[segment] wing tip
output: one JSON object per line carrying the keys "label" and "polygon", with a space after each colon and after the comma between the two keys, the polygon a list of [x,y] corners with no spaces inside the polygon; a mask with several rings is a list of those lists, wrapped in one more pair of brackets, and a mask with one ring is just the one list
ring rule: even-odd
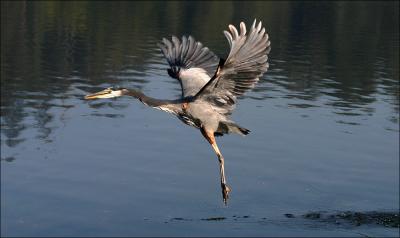
{"label": "wing tip", "polygon": [[244,22],[240,22],[240,35],[242,36],[246,35],[246,26]]}
{"label": "wing tip", "polygon": [[232,34],[233,39],[235,39],[239,37],[238,31],[237,30],[235,26],[231,24],[229,24],[228,28],[229,28]]}
{"label": "wing tip", "polygon": [[256,20],[257,22],[256,18],[255,18],[251,27],[251,29],[254,29],[256,24]]}

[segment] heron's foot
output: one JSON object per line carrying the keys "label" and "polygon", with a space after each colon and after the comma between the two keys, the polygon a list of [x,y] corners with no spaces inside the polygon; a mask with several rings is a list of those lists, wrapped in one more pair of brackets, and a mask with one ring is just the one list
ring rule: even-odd
{"label": "heron's foot", "polygon": [[224,204],[227,205],[227,201],[229,198],[229,193],[231,192],[231,188],[226,184],[225,183],[221,183],[221,187],[222,191],[223,199]]}

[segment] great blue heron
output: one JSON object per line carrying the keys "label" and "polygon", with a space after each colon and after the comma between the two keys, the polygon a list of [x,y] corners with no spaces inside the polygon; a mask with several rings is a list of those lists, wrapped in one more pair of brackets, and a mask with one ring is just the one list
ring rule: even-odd
{"label": "great blue heron", "polygon": [[268,54],[270,50],[270,41],[261,22],[254,21],[249,32],[246,31],[246,25],[241,21],[240,26],[240,33],[233,25],[229,25],[230,32],[223,31],[230,45],[230,52],[226,59],[219,58],[200,42],[196,42],[192,36],[187,37],[183,36],[181,41],[176,37],[172,35],[172,42],[164,38],[159,46],[169,64],[168,74],[180,82],[182,93],[181,98],[174,100],[162,100],[149,97],[137,90],[122,88],[118,89],[108,88],[99,92],[85,96],[85,99],[112,98],[127,95],[138,99],[144,104],[173,114],[186,124],[197,128],[211,145],[219,159],[220,178],[223,200],[226,205],[230,189],[226,182],[224,167],[224,159],[216,143],[215,136],[221,136],[225,134],[234,133],[246,136],[250,131],[234,123],[229,117],[234,109],[237,98],[255,85],[259,79],[268,69]]}

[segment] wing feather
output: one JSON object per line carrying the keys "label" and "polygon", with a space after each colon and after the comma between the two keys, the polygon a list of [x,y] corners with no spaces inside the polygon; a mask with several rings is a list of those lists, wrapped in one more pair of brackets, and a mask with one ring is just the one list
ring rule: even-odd
{"label": "wing feather", "polygon": [[210,79],[213,76],[218,65],[219,59],[209,48],[203,46],[201,42],[197,42],[192,36],[187,37],[183,35],[180,41],[176,36],[172,36],[171,41],[165,38],[162,39],[162,43],[158,44],[170,67],[168,70],[170,76],[179,80],[182,87],[182,95],[183,97],[195,95]]}
{"label": "wing feather", "polygon": [[267,71],[269,66],[268,62],[268,55],[270,51],[270,44],[269,37],[262,25],[261,21],[257,23],[255,19],[248,33],[245,25],[242,21],[240,24],[240,34],[234,25],[228,25],[229,31],[223,31],[230,46],[230,51],[226,60],[220,60],[217,71],[211,79],[195,96],[195,100],[205,100],[215,107],[213,108],[222,114],[230,114],[233,110],[238,96],[242,95],[247,91],[255,86],[261,76]]}

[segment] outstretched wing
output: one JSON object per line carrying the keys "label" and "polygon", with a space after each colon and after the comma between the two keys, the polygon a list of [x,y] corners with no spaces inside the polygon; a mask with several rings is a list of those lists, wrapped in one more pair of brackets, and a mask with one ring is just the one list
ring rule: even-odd
{"label": "outstretched wing", "polygon": [[230,53],[225,61],[221,59],[217,71],[210,81],[196,94],[195,99],[207,100],[220,114],[230,114],[234,108],[238,96],[243,94],[257,83],[259,79],[267,70],[269,66],[268,61],[268,54],[270,50],[270,43],[268,35],[262,25],[261,21],[256,25],[256,19],[247,35],[246,32],[246,26],[242,21],[240,24],[240,35],[234,25],[229,25],[230,32],[223,31],[230,45]]}
{"label": "outstretched wing", "polygon": [[172,77],[178,79],[182,88],[182,97],[194,96],[210,79],[214,74],[217,68],[219,58],[211,51],[206,47],[204,47],[200,42],[196,42],[192,36],[187,37],[183,36],[181,41],[176,37],[172,35],[172,42],[164,38],[163,37],[162,43],[158,45],[166,58],[170,66],[167,73]]}

